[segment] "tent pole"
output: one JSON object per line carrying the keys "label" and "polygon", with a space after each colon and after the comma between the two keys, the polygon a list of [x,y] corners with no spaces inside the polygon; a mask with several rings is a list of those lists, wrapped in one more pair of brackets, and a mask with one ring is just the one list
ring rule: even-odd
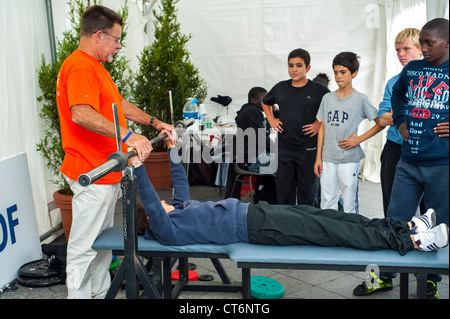
{"label": "tent pole", "polygon": [[56,47],[54,29],[53,18],[51,0],[45,0],[46,4],[47,21],[48,25],[48,29],[50,44],[51,57],[52,63],[56,63]]}

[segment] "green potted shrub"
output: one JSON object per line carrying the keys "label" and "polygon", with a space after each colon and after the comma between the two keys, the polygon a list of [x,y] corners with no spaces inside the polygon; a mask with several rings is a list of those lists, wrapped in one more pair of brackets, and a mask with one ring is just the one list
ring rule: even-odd
{"label": "green potted shrub", "polygon": [[[70,11],[69,16],[73,29],[63,33],[63,39],[57,43],[56,61],[51,61],[47,62],[43,54],[42,57],[42,63],[38,72],[39,86],[43,93],[37,99],[43,105],[39,113],[44,122],[44,129],[43,137],[37,145],[37,150],[45,159],[47,163],[47,167],[52,173],[55,179],[50,181],[59,188],[53,195],[56,206],[60,208],[66,240],[68,240],[72,219],[71,206],[71,202],[73,195],[68,184],[59,170],[63,161],[65,153],[62,147],[61,140],[60,121],[56,101],[56,85],[58,73],[64,60],[78,47],[80,32],[80,19],[82,14],[90,5],[90,1],[78,0],[70,0],[68,3],[70,7]],[[127,98],[132,90],[129,86],[131,75],[126,58],[118,54],[115,58],[113,63],[105,63],[104,66],[110,73],[123,97]],[[125,22],[128,15],[128,8],[126,2],[119,13]],[[126,34],[126,26],[122,33],[122,44],[124,47],[124,41]],[[99,1],[93,1],[94,5]]]}
{"label": "green potted shrub", "polygon": [[[153,10],[154,20],[154,41],[151,45],[144,48],[139,58],[139,68],[135,77],[133,88],[133,103],[147,113],[166,123],[171,123],[170,101],[168,91],[172,91],[174,121],[182,120],[182,110],[184,105],[189,97],[196,97],[200,103],[207,97],[207,88],[204,80],[200,77],[198,69],[190,62],[186,44],[193,37],[184,35],[180,31],[180,25],[177,20],[177,10],[175,6],[179,0],[160,0],[160,14]],[[153,145],[154,150],[145,164],[148,174],[155,188],[166,188],[171,186],[168,156],[164,144]],[[150,140],[159,134],[151,127],[140,126],[135,128]],[[152,162],[160,163],[161,167],[157,167]]]}

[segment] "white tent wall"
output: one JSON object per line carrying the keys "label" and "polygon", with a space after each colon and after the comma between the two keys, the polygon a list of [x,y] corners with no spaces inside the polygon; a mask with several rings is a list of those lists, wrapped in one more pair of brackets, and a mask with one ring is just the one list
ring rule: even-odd
{"label": "white tent wall", "polygon": [[[401,69],[395,54],[393,39],[387,39],[387,30],[397,32],[406,27],[414,26],[420,28],[426,21],[425,1],[328,0],[310,1],[286,0],[282,1],[272,0],[235,1],[225,0],[191,0],[179,2],[179,19],[183,31],[194,35],[189,44],[192,60],[206,80],[209,87],[209,95],[230,95],[233,99],[232,106],[237,109],[246,102],[248,90],[254,86],[263,86],[268,90],[279,81],[288,79],[287,66],[287,56],[291,50],[302,47],[311,53],[311,70],[308,76],[312,80],[319,72],[325,72],[331,78],[330,89],[336,90],[331,63],[335,55],[343,51],[353,51],[359,55],[361,64],[359,72],[353,83],[356,89],[368,95],[373,104],[377,107],[382,97],[388,69],[395,69],[394,75]],[[367,158],[362,162],[361,175],[372,181],[379,182],[379,159],[385,138],[384,132],[362,144]],[[364,121],[360,127],[360,131],[365,131],[375,123]],[[388,59],[392,60],[392,67],[386,68]],[[394,21],[396,26],[388,28]],[[388,48],[386,43],[393,43]]]}
{"label": "white tent wall", "polygon": [[[0,113],[0,125],[1,129],[0,140],[0,160],[15,156],[22,153],[26,153],[28,162],[34,202],[37,216],[39,233],[42,234],[50,229],[50,222],[47,212],[47,203],[52,200],[52,194],[56,188],[48,181],[52,179],[51,174],[47,171],[45,162],[36,151],[36,145],[42,137],[42,122],[39,116],[40,104],[37,100],[37,96],[42,95],[38,86],[38,78],[37,71],[41,64],[41,55],[44,54],[50,61],[50,51],[48,30],[47,25],[45,1],[27,0],[16,1],[12,0],[0,0],[0,96],[1,100]],[[57,213],[54,222],[58,222],[59,217]],[[11,182],[2,179],[2,184]]]}
{"label": "white tent wall", "polygon": [[[234,99],[224,120],[234,120],[234,112],[247,100],[248,90],[254,86],[262,86],[269,90],[278,81],[288,79],[287,66],[287,56],[290,51],[300,47],[309,51],[312,57],[310,79],[320,72],[326,72],[331,79],[330,90],[336,90],[331,64],[333,57],[341,51],[355,51],[361,58],[360,71],[354,82],[354,87],[368,96],[377,108],[387,80],[400,71],[401,67],[397,60],[394,48],[394,38],[398,32],[407,27],[421,28],[428,19],[441,16],[448,18],[448,1],[430,0],[316,0],[181,0],[178,4],[178,17],[182,32],[193,36],[188,45],[192,61],[208,85],[207,110],[214,113],[217,104],[209,101],[210,96],[229,95]],[[0,0],[0,58],[1,68],[0,95],[3,101],[0,111],[1,141],[0,160],[23,152],[27,153],[40,235],[50,229],[46,203],[52,200],[51,196],[55,188],[49,181],[52,177],[45,167],[45,163],[36,151],[36,144],[43,135],[39,115],[40,105],[35,98],[41,94],[36,79],[42,53],[49,60],[50,54],[45,7],[45,0]],[[128,37],[123,51],[129,60],[133,71],[137,71],[138,57],[144,46],[151,43],[153,35],[152,13],[142,14],[142,7],[158,9],[159,0],[129,0]],[[379,182],[379,158],[385,138],[385,132],[363,144],[366,155],[361,172],[364,177],[375,182]],[[67,5],[65,0],[52,0],[55,37],[61,39],[63,31],[71,27],[67,19]],[[117,11],[123,4],[124,0],[103,0],[104,5]],[[374,124],[366,121],[359,128],[364,131]]]}
{"label": "white tent wall", "polygon": [[427,20],[431,20],[438,17],[449,18],[449,1],[447,0],[435,0],[431,1],[427,1],[426,5],[427,19]]}
{"label": "white tent wall", "polygon": [[[138,67],[138,56],[146,44],[149,45],[151,41],[144,31],[145,26],[149,19],[150,18],[142,13],[142,0],[128,0],[129,16],[127,22],[127,37],[122,52],[130,61],[130,68],[134,71],[136,71]],[[55,37],[60,40],[62,39],[63,31],[69,30],[72,28],[68,13],[69,13],[69,7],[66,0],[52,0],[53,17],[54,23]],[[122,0],[103,0],[102,4],[116,11],[119,11],[126,1]],[[149,14],[151,18],[151,12]]]}

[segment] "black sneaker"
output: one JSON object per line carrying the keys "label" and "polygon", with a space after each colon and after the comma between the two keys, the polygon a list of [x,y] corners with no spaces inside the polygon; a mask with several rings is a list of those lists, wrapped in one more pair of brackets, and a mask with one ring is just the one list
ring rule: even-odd
{"label": "black sneaker", "polygon": [[427,299],[438,299],[440,298],[437,290],[437,286],[436,282],[429,280],[427,280]]}
{"label": "black sneaker", "polygon": [[[358,296],[366,296],[371,295],[375,293],[385,291],[393,290],[392,279],[384,279],[386,280],[378,279],[376,278],[372,272],[366,281],[364,281],[353,290],[353,295]],[[370,287],[367,286],[367,284],[370,280]],[[376,282],[377,284],[374,283]]]}

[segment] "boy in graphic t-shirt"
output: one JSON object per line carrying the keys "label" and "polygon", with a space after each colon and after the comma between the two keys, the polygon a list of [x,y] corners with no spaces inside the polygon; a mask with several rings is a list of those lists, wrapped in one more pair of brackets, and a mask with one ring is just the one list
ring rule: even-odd
{"label": "boy in graphic t-shirt", "polygon": [[424,59],[412,61],[404,67],[397,82],[394,86],[391,101],[393,112],[393,120],[404,140],[402,147],[402,153],[397,168],[387,215],[392,218],[405,220],[409,216],[413,216],[422,197],[426,208],[434,208],[438,222],[449,224],[449,216],[449,112],[449,19],[438,18],[430,21],[421,30],[419,39]]}
{"label": "boy in graphic t-shirt", "polygon": [[[317,156],[313,172],[320,178],[321,194],[321,209],[337,209],[340,193],[342,193],[344,211],[348,213],[358,213],[358,178],[360,162],[365,156],[364,152],[359,144],[383,130],[384,126],[379,126],[378,111],[370,102],[367,96],[354,89],[352,85],[353,78],[357,75],[359,68],[359,63],[357,55],[351,52],[342,52],[333,59],[333,67],[336,81],[339,87],[335,92],[330,92],[324,96],[316,118],[321,122],[318,138]],[[362,135],[357,136],[358,126],[365,118],[375,121],[375,125]]]}
{"label": "boy in graphic t-shirt", "polygon": [[[400,159],[397,165],[387,216],[394,220],[405,220],[410,216],[414,216],[421,199],[426,209],[434,208],[437,222],[449,225],[449,19],[437,18],[426,23],[422,28],[419,38],[424,59],[412,61],[404,67],[393,89],[391,100],[393,115],[393,120],[404,140]],[[439,299],[436,283],[443,278],[439,275],[428,274],[427,279],[427,299]]]}

